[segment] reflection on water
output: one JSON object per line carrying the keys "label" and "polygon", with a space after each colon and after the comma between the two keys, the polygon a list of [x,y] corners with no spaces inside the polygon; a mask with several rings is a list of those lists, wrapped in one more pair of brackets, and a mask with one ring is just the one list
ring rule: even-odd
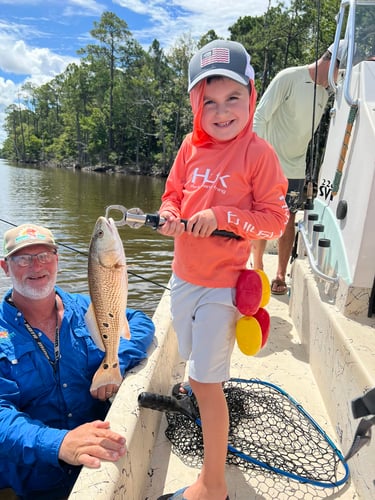
{"label": "reflection on water", "polygon": [[[0,159],[0,235],[13,226],[28,222],[44,225],[51,229],[59,243],[60,269],[58,284],[70,292],[88,293],[87,276],[87,254],[93,228],[98,217],[105,214],[105,209],[108,205],[119,204],[128,208],[139,207],[145,212],[153,213],[158,209],[164,186],[164,179],[139,176],[126,176],[122,174],[102,174],[63,169],[17,166]],[[168,285],[173,249],[173,241],[146,227],[135,229],[125,226],[118,229],[126,252],[129,276],[129,288],[128,307],[139,308],[152,315],[164,291],[163,287]],[[2,273],[0,281],[0,292],[1,296],[10,286],[10,280]]]}

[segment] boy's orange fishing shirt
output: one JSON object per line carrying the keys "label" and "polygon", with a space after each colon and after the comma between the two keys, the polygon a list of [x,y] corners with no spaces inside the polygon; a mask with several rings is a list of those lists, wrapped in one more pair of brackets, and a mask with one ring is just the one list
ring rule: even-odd
{"label": "boy's orange fishing shirt", "polygon": [[209,208],[214,211],[219,229],[233,232],[244,238],[239,240],[214,236],[206,238],[195,237],[187,233],[175,238],[175,249],[172,267],[176,275],[185,281],[207,287],[234,287],[240,272],[246,267],[251,248],[251,239],[278,239],[284,231],[289,214],[284,198],[287,190],[287,182],[275,153],[271,146],[252,131],[252,124],[256,99],[255,89],[251,80],[250,115],[248,123],[237,137],[230,141],[220,143],[209,136],[201,129],[200,122],[205,81],[193,88],[190,95],[194,117],[194,130],[184,139],[167,180],[160,212],[167,211],[176,216],[188,219],[197,212]]}

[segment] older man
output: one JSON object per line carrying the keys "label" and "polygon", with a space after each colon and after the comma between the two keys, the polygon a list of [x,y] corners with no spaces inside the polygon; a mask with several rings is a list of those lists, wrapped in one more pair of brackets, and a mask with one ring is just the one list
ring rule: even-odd
{"label": "older man", "polygon": [[[53,500],[67,498],[82,465],[94,468],[99,467],[101,460],[117,461],[126,451],[125,437],[111,430],[104,420],[109,407],[107,387],[100,387],[95,399],[90,393],[92,378],[105,355],[94,343],[86,326],[84,317],[90,303],[89,296],[67,293],[56,285],[58,262],[58,248],[53,236],[47,228],[32,224],[24,224],[6,232],[4,236],[4,257],[0,262],[2,268],[12,281],[13,288],[6,293],[0,305],[0,488],[11,488],[23,499]],[[154,324],[143,312],[127,309],[126,313],[131,332],[131,340],[120,339],[119,356],[122,374],[147,356],[147,349],[154,337]]]}

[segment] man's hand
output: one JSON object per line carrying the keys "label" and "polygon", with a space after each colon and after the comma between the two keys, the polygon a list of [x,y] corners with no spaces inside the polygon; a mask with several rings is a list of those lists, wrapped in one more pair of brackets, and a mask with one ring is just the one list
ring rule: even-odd
{"label": "man's hand", "polygon": [[91,396],[102,401],[106,400],[114,396],[117,392],[119,388],[119,386],[115,384],[106,384],[108,385],[101,386],[97,389],[93,390],[90,390]]}
{"label": "man's hand", "polygon": [[68,432],[61,444],[59,452],[59,459],[71,465],[84,465],[90,468],[96,468],[100,467],[101,460],[105,460],[115,462],[126,453],[126,441],[124,437],[110,430],[110,422],[96,421],[84,424]]}

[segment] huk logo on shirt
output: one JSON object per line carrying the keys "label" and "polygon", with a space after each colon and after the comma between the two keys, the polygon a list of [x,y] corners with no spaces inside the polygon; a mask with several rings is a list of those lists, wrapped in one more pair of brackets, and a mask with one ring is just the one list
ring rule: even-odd
{"label": "huk logo on shirt", "polygon": [[231,176],[227,175],[213,174],[211,173],[211,169],[208,168],[201,174],[199,168],[195,168],[193,172],[192,178],[191,180],[192,184],[196,185],[200,185],[208,189],[214,189],[219,191],[224,194],[228,186],[225,180]]}

